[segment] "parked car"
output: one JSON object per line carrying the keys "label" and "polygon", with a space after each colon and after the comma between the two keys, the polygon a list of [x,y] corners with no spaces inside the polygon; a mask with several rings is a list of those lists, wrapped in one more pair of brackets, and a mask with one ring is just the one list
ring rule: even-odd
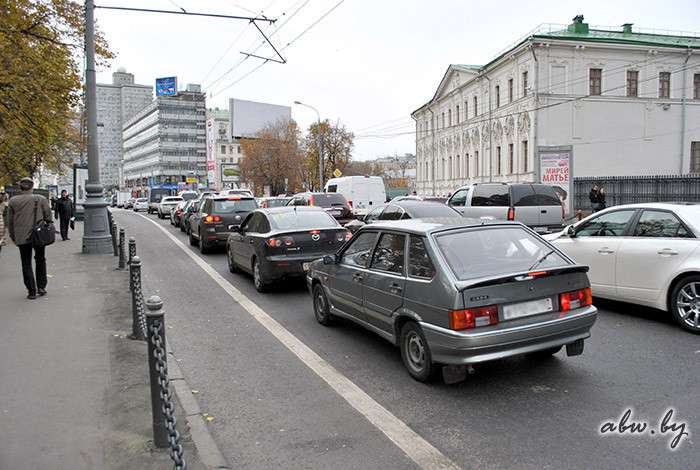
{"label": "parked car", "polygon": [[158,206],[162,199],[171,195],[171,190],[159,187],[149,187],[148,196],[149,201],[148,206],[148,212],[149,214],[158,212]]}
{"label": "parked car", "polygon": [[264,292],[270,284],[279,279],[304,275],[312,261],[321,258],[326,254],[335,253],[352,235],[345,229],[326,211],[318,207],[279,207],[268,209],[259,209],[249,215],[240,227],[234,228],[234,232],[228,237],[227,248],[228,267],[231,272],[240,270],[252,273],[257,291]]}
{"label": "parked car", "polygon": [[170,224],[176,227],[179,227],[182,215],[184,212],[184,208],[186,204],[187,206],[188,200],[183,200],[179,202],[171,212],[170,219]]}
{"label": "parked car", "polygon": [[189,221],[190,217],[193,213],[197,211],[198,205],[202,202],[198,199],[193,199],[195,200],[186,201],[183,211],[180,217],[180,221],[179,226],[181,231],[185,233],[189,233]]}
{"label": "parked car", "polygon": [[189,241],[192,246],[199,246],[201,253],[207,253],[214,246],[225,246],[229,236],[237,226],[241,224],[248,214],[257,208],[254,198],[234,196],[217,196],[203,198],[196,211],[192,213],[189,219]]}
{"label": "parked car", "polygon": [[221,196],[235,196],[250,197],[254,197],[254,196],[251,190],[247,189],[227,189],[219,192],[220,197]]}
{"label": "parked car", "polygon": [[186,191],[182,191],[177,195],[183,198],[183,200],[187,201],[193,199],[195,199],[199,198],[199,194],[197,191],[191,190],[184,190]]}
{"label": "parked car", "polygon": [[364,227],[335,255],[329,255],[311,264],[307,282],[312,294],[314,315],[321,325],[330,325],[337,316],[351,320],[398,346],[405,366],[411,376],[420,381],[428,381],[441,365],[464,366],[526,353],[550,356],[566,345],[567,355],[580,355],[598,314],[592,300],[586,265],[578,265],[531,230],[519,223],[457,218],[380,222]]}
{"label": "parked car", "polygon": [[539,233],[557,232],[562,229],[564,222],[564,206],[552,187],[544,184],[516,183],[512,184],[502,183],[477,183],[472,185],[459,188],[449,199],[446,203],[467,217],[478,217],[488,216],[501,220],[513,220],[518,221],[532,228]]}
{"label": "parked car", "polygon": [[671,203],[653,203],[615,206],[593,214],[559,233],[545,236],[557,247],[579,262],[590,266],[589,275],[594,296],[648,306],[669,312],[679,325],[690,332],[700,334],[700,206],[693,204]]}
{"label": "parked car", "polygon": [[283,197],[277,196],[279,197],[268,197],[262,198],[262,201],[258,204],[260,208],[266,208],[281,207],[286,205],[291,199],[291,197]]}
{"label": "parked car", "polygon": [[134,203],[136,200],[136,198],[132,197],[130,198],[128,198],[124,206],[125,209],[133,209],[134,205]]}
{"label": "parked car", "polygon": [[346,176],[344,177],[332,178],[327,181],[324,190],[328,193],[338,193],[343,195],[347,201],[354,215],[359,216],[364,215],[376,205],[385,203],[387,197],[386,190],[383,178],[378,176]]}
{"label": "parked car", "polygon": [[166,196],[161,199],[157,206],[157,214],[160,219],[162,219],[170,216],[171,211],[181,202],[183,201],[183,198],[179,196]]}
{"label": "parked car", "polygon": [[139,210],[144,210],[148,211],[148,199],[146,198],[136,198],[133,204],[133,211],[136,212],[141,211]]}
{"label": "parked car", "polygon": [[323,208],[331,215],[342,225],[344,225],[355,218],[346,199],[342,194],[334,193],[322,193],[306,192],[296,194],[288,201],[287,206],[315,206]]}
{"label": "parked car", "polygon": [[365,216],[362,221],[352,221],[345,226],[353,233],[364,225],[382,221],[445,217],[445,218],[454,217],[460,218],[461,214],[447,205],[435,202],[429,202],[411,199],[385,204],[374,209]]}

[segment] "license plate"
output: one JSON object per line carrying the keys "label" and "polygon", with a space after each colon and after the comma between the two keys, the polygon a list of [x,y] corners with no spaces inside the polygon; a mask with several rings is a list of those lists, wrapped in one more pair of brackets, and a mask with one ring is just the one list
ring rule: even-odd
{"label": "license plate", "polygon": [[304,272],[308,272],[310,268],[310,262],[304,262],[302,265],[303,270]]}
{"label": "license plate", "polygon": [[502,311],[504,320],[508,320],[523,317],[549,312],[553,311],[553,306],[551,298],[546,298],[537,300],[513,304],[503,306]]}

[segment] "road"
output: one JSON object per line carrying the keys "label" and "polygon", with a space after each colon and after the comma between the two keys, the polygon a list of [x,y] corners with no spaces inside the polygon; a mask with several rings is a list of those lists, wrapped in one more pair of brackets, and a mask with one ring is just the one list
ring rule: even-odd
{"label": "road", "polygon": [[[697,468],[697,438],[700,427],[700,342],[696,336],[680,330],[664,313],[627,304],[595,301],[601,312],[582,356],[568,358],[563,351],[548,360],[520,357],[481,365],[466,381],[454,385],[417,383],[405,372],[398,350],[374,335],[345,321],[329,329],[315,323],[310,298],[302,282],[281,285],[272,293],[258,294],[248,276],[228,273],[224,251],[203,255],[188,245],[186,236],[163,219],[116,209],[115,218],[137,242],[137,251],[144,264],[144,292],[156,292],[164,298],[168,326],[167,334],[189,384],[197,391],[202,410],[211,414],[213,435],[235,468],[369,468],[396,469],[419,468],[418,464],[275,338],[184,252],[191,250],[245,296],[344,376],[459,467],[486,469],[516,468],[521,469],[601,469],[622,466],[633,468]],[[672,435],[599,435],[602,422],[616,421],[627,408],[633,409],[633,418],[655,427],[669,408],[676,410],[672,420],[685,423],[690,434],[675,451],[668,450]],[[156,224],[164,227],[181,242],[170,239]]]}

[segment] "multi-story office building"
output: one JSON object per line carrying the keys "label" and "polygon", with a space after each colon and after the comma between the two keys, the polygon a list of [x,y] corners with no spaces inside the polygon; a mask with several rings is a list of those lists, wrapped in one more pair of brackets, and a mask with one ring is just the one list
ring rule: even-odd
{"label": "multi-story office building", "polygon": [[201,92],[199,85],[187,85],[187,89],[172,96],[160,96],[124,123],[122,131],[123,153],[123,173],[127,188],[135,188],[159,185],[174,189],[194,183],[202,184],[207,177],[205,130],[206,119],[205,94]]}
{"label": "multi-story office building", "polygon": [[639,31],[629,23],[617,28],[591,28],[578,15],[569,26],[546,26],[529,35],[484,66],[450,64],[432,99],[412,113],[416,126],[417,188],[420,194],[446,194],[463,184],[488,181],[532,181],[540,179],[540,156],[557,148],[565,148],[571,155],[573,176],[602,176],[700,173],[700,62],[697,57],[700,46],[700,36]]}
{"label": "multi-story office building", "polygon": [[133,116],[153,99],[153,86],[135,84],[133,74],[127,72],[123,67],[116,72],[112,74],[112,84],[97,84],[97,93],[98,151],[100,158],[100,174],[101,182],[107,190],[120,186],[124,181],[120,179],[122,158],[122,125]]}
{"label": "multi-story office building", "polygon": [[235,188],[240,186],[239,168],[238,164],[243,155],[239,138],[232,138],[230,128],[230,111],[217,109],[207,110],[207,158],[208,182],[211,189],[219,190],[227,188]]}

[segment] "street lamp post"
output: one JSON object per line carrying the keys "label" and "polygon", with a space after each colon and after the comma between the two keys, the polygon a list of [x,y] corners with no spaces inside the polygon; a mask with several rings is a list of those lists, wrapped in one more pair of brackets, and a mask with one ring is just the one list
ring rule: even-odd
{"label": "street lamp post", "polygon": [[82,244],[82,253],[97,254],[111,253],[113,249],[109,227],[107,209],[107,204],[103,197],[103,188],[100,182],[97,136],[95,57],[94,16],[94,0],[85,0],[85,56],[86,60],[85,83],[85,95],[87,122],[88,181],[85,185],[86,197],[84,204],[84,230]]}
{"label": "street lamp post", "polygon": [[319,191],[323,191],[324,185],[324,165],[323,142],[323,136],[321,128],[321,123],[320,114],[316,108],[307,104],[305,104],[299,101],[294,101],[294,104],[306,107],[311,109],[315,111],[317,115],[317,144],[319,148],[319,182],[320,186]]}

